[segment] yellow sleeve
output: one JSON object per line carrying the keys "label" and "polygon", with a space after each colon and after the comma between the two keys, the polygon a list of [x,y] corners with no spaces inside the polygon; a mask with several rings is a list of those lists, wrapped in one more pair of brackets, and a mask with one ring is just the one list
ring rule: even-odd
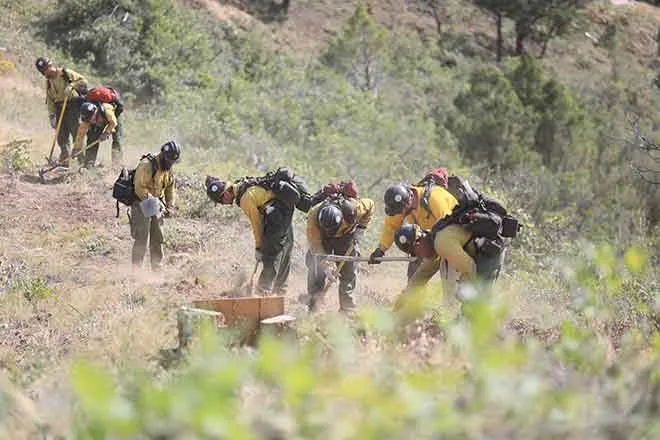
{"label": "yellow sleeve", "polygon": [[84,89],[88,84],[86,78],[80,74],[74,71],[67,68],[66,72],[70,81],[70,83],[80,95],[80,89],[81,85]]}
{"label": "yellow sleeve", "polygon": [[113,133],[118,123],[117,118],[115,114],[113,106],[109,104],[104,103],[103,105],[105,120],[106,118],[107,125],[104,131],[106,133],[109,135]]}
{"label": "yellow sleeve", "polygon": [[315,254],[324,253],[325,251],[322,244],[322,237],[321,232],[318,226],[317,218],[320,208],[321,204],[318,204],[309,210],[307,217],[307,235],[308,245],[311,252]]}
{"label": "yellow sleeve", "polygon": [[450,214],[458,202],[454,196],[442,187],[437,187],[432,190],[429,202],[429,206],[434,217],[439,220]]}
{"label": "yellow sleeve", "polygon": [[255,243],[255,248],[260,248],[262,244],[263,230],[263,215],[259,210],[260,203],[258,195],[254,190],[256,186],[247,190],[243,195],[240,201],[240,207],[247,216],[251,224]]}
{"label": "yellow sleeve", "polygon": [[150,162],[141,162],[136,169],[134,177],[134,183],[135,193],[141,202],[146,199],[150,195],[149,188],[152,178],[151,171],[152,171]]}
{"label": "yellow sleeve", "polygon": [[[49,92],[50,89],[49,84],[49,80],[46,80],[46,102],[49,114],[49,115],[54,114],[56,110],[54,101]],[[59,115],[55,115],[58,117],[59,119]]]}
{"label": "yellow sleeve", "polygon": [[375,202],[373,200],[366,198],[362,199],[361,198],[357,207],[357,223],[361,226],[366,227],[371,220],[373,216],[375,206]]}
{"label": "yellow sleeve", "polygon": [[170,171],[168,174],[168,182],[165,187],[164,194],[166,206],[171,208],[175,206],[176,200],[176,195],[175,180],[173,175]]}
{"label": "yellow sleeve", "polygon": [[394,236],[396,232],[401,226],[404,218],[402,214],[399,214],[395,216],[386,216],[384,222],[383,228],[380,239],[379,246],[381,250],[385,251],[390,248],[394,241]]}
{"label": "yellow sleeve", "polygon": [[82,147],[83,139],[85,136],[88,130],[89,130],[90,124],[86,122],[79,124],[74,143],[73,151],[76,152],[81,151]]}

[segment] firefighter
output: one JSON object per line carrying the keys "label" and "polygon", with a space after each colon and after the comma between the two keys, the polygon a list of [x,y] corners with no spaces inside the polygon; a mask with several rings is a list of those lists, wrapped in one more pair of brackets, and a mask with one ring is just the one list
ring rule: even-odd
{"label": "firefighter", "polygon": [[[393,243],[396,231],[405,223],[418,225],[423,229],[429,230],[441,219],[450,214],[459,201],[442,185],[424,186],[400,184],[388,186],[384,195],[385,213],[386,215],[378,246],[371,254],[369,264],[379,264],[378,258],[383,257]],[[441,268],[442,260],[434,258],[423,258],[419,264],[411,265],[408,273],[409,283],[424,284]]]}
{"label": "firefighter", "polygon": [[79,113],[82,97],[87,91],[87,79],[73,70],[55,66],[49,58],[39,57],[35,63],[37,69],[46,79],[46,103],[51,127],[56,130],[66,96],[67,102],[62,118],[60,129],[57,135],[57,141],[60,151],[58,162],[64,166],[68,166],[71,154],[70,148],[72,139],[76,134],[79,124]]}
{"label": "firefighter", "polygon": [[[135,240],[132,251],[132,264],[141,267],[148,245],[150,253],[151,267],[155,272],[160,269],[163,257],[162,245],[163,241],[163,233],[162,229],[163,217],[169,217],[174,213],[176,197],[174,177],[172,173],[172,167],[179,159],[181,151],[179,145],[174,141],[169,141],[161,146],[160,153],[151,158],[146,157],[141,160],[135,171],[134,180],[135,193],[137,200],[131,207],[130,223],[132,236]],[[140,204],[149,198],[164,199],[164,209],[163,216],[157,215],[146,218]]]}
{"label": "firefighter", "polygon": [[[76,135],[73,154],[78,156],[78,160],[85,168],[93,168],[98,154],[99,143],[107,139],[112,135],[112,161],[113,165],[118,165],[121,157],[121,148],[122,126],[120,120],[117,116],[113,105],[109,103],[101,103],[83,102],[80,109],[80,119],[82,122],[79,127]],[[84,156],[81,154],[83,139],[87,135],[87,146]]]}
{"label": "firefighter", "polygon": [[[479,233],[483,225],[473,213],[477,209],[459,209],[436,224],[429,232],[414,224],[405,224],[395,233],[395,242],[398,248],[408,254],[423,258],[426,261],[446,261],[448,267],[454,268],[457,274],[456,281],[443,278],[443,289],[446,295],[454,293],[462,303],[475,299],[477,283],[489,289],[498,277],[502,267],[506,249],[505,238],[511,238],[516,235],[501,231],[495,235]],[[394,310],[399,311],[405,308],[409,310],[420,307],[415,304],[408,303],[408,298],[415,299],[415,290],[424,283],[412,281],[396,301]],[[492,211],[488,216],[494,218]]]}
{"label": "firefighter", "polygon": [[[332,262],[313,256],[317,254],[332,254],[346,256],[359,256],[359,243],[373,215],[375,204],[373,200],[366,198],[347,198],[340,193],[331,196],[312,207],[308,213],[307,224],[307,237],[309,248],[306,257],[306,263],[308,270],[307,288],[309,300],[308,306],[311,312],[315,310],[320,292],[327,289],[327,284],[332,273]],[[339,280],[339,307],[341,312],[351,312],[355,307],[353,294],[355,290],[357,281],[357,263],[350,261],[336,263]]]}
{"label": "firefighter", "polygon": [[254,238],[255,258],[257,264],[262,263],[262,270],[257,283],[257,289],[260,295],[269,294],[285,295],[287,290],[291,256],[294,238],[292,222],[295,204],[288,203],[266,185],[258,184],[263,180],[250,178],[244,178],[233,182],[223,181],[207,175],[206,182],[207,196],[215,202],[224,205],[237,204],[250,221]]}

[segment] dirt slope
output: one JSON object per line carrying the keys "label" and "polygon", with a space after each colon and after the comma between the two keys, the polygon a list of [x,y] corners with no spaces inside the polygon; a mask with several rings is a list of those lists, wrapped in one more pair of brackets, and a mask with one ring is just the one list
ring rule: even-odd
{"label": "dirt slope", "polygon": [[[286,18],[275,20],[267,20],[257,14],[250,15],[247,4],[258,3],[245,0],[188,0],[198,7],[206,8],[211,15],[222,21],[232,21],[244,27],[254,27],[271,39],[275,46],[287,48],[299,56],[312,57],[338,32],[354,11],[358,0],[292,0]],[[657,29],[660,25],[660,8],[641,2],[628,1],[622,4],[609,0],[593,1],[585,11],[586,21],[569,37],[551,42],[547,57],[563,67],[591,64],[590,68],[605,68],[609,63],[606,49],[594,46],[593,42],[583,35],[585,29],[598,38],[604,32],[608,23],[618,22],[623,28],[626,38],[623,49],[644,65],[650,65],[655,54]],[[442,19],[442,31],[454,36],[445,40],[451,42],[452,38],[468,43],[473,51],[483,52],[485,56],[494,56],[495,46],[495,26],[492,17],[475,7],[472,2],[465,0],[443,2],[444,12]],[[376,21],[390,30],[419,33],[430,39],[438,38],[435,20],[420,8],[420,2],[411,0],[365,0],[365,4]],[[512,24],[507,22],[504,29],[506,49],[511,51],[514,39]]]}
{"label": "dirt slope", "polygon": [[[0,368],[8,371],[13,381],[23,386],[44,412],[53,418],[52,423],[65,419],[66,405],[58,404],[67,399],[67,368],[72,359],[83,357],[122,366],[131,365],[155,368],[154,358],[160,348],[175,346],[175,310],[195,298],[209,298],[231,290],[251,273],[251,236],[246,222],[226,225],[208,224],[188,218],[171,219],[166,226],[169,238],[165,270],[160,274],[133,271],[129,264],[131,242],[124,216],[117,221],[109,191],[112,173],[73,176],[71,182],[54,185],[35,184],[26,176],[0,175],[0,229],[4,232],[0,245],[0,283],[3,306],[0,310]],[[382,301],[394,294],[403,280],[382,277],[387,268],[381,268],[380,280],[364,279],[360,302]],[[303,292],[305,275],[302,268],[302,236],[298,233],[295,265],[287,307],[288,313],[299,314],[304,311],[296,302],[297,294]],[[336,293],[328,297],[327,310],[336,309]]]}
{"label": "dirt slope", "polygon": [[[166,256],[164,272],[155,275],[145,269],[136,271],[129,265],[132,242],[124,211],[117,220],[110,188],[117,171],[101,167],[91,172],[76,174],[57,184],[42,184],[37,181],[34,168],[16,174],[0,169],[0,369],[34,401],[36,410],[57,433],[68,430],[70,403],[68,373],[71,362],[80,358],[91,359],[119,369],[130,366],[156,370],[159,348],[175,346],[176,321],[175,314],[178,307],[196,298],[211,298],[233,290],[248,278],[253,268],[253,241],[247,220],[240,214],[230,221],[220,216],[202,220],[181,215],[166,222]],[[53,139],[43,106],[43,92],[37,84],[16,74],[0,80],[0,94],[7,105],[0,107],[0,145],[18,137],[33,139],[29,154],[36,165],[41,165]],[[363,267],[357,297],[358,304],[389,304],[405,285],[405,265],[400,263]],[[303,257],[306,247],[303,230],[297,229],[290,289],[286,305],[287,312],[300,316],[305,312],[295,299],[305,290],[306,274]],[[135,133],[126,133],[125,163],[133,164],[144,151],[144,140]],[[324,311],[337,310],[336,286],[329,293]],[[106,144],[101,147],[101,158],[107,162],[110,147]],[[2,164],[8,153],[1,150]]]}

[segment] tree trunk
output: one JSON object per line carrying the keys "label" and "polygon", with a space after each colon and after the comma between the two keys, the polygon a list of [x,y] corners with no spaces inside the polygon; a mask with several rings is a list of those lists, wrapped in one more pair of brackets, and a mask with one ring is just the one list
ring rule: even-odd
{"label": "tree trunk", "polygon": [[442,34],[442,17],[443,19],[441,12],[439,8],[440,8],[437,4],[433,3],[431,7],[433,17],[436,25],[436,29],[438,36],[439,39]]}
{"label": "tree trunk", "polygon": [[539,57],[542,58],[545,56],[549,40],[550,39],[544,38],[542,45],[541,51]]}
{"label": "tree trunk", "polygon": [[525,37],[521,34],[516,34],[515,53],[517,56],[521,56],[524,54],[525,50],[524,45],[524,41]]}
{"label": "tree trunk", "polygon": [[497,60],[499,63],[502,59],[503,51],[503,38],[502,27],[503,17],[501,11],[496,14],[497,40],[496,44],[497,46],[496,50],[497,52]]}
{"label": "tree trunk", "polygon": [[516,40],[515,43],[515,53],[517,56],[521,56],[524,54],[525,50],[524,46],[524,42],[526,38],[529,33],[528,31],[528,27],[524,24],[520,22],[516,22],[515,27],[515,36]]}

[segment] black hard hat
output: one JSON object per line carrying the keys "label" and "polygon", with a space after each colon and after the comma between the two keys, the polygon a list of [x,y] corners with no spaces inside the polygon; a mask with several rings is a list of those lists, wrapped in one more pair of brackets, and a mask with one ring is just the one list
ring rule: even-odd
{"label": "black hard hat", "polygon": [[213,201],[217,203],[220,203],[222,195],[226,187],[226,183],[218,179],[211,176],[207,176],[205,184],[206,184],[206,192],[208,197]]}
{"label": "black hard hat", "polygon": [[179,159],[180,155],[180,148],[178,144],[173,140],[166,143],[161,146],[161,152],[167,161],[173,163]]}
{"label": "black hard hat", "polygon": [[51,66],[51,62],[48,58],[44,57],[40,57],[35,61],[35,65],[37,69],[37,70],[43,74],[43,73],[50,64]]}
{"label": "black hard hat", "polygon": [[397,230],[394,237],[396,246],[402,251],[407,254],[412,255],[414,254],[414,246],[416,241],[418,237],[419,229],[418,225],[414,224],[404,224]]}
{"label": "black hard hat", "polygon": [[387,188],[384,195],[385,213],[389,216],[396,215],[402,213],[408,204],[409,204],[411,195],[407,187],[402,184],[396,184]]}
{"label": "black hard hat", "polygon": [[89,102],[85,102],[81,105],[80,110],[80,119],[85,122],[89,121],[96,113],[98,111],[98,107],[93,103]]}
{"label": "black hard hat", "polygon": [[324,206],[319,210],[317,219],[320,227],[324,232],[332,234],[336,233],[340,226],[343,220],[343,215],[341,210],[335,204],[329,204]]}

